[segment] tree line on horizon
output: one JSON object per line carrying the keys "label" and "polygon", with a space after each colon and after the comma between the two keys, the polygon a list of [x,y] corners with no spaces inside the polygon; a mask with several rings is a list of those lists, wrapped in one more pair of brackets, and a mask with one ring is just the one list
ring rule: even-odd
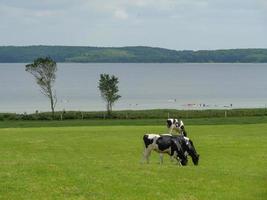
{"label": "tree line on horizon", "polygon": [[[41,57],[34,60],[33,63],[28,64],[25,66],[25,70],[34,76],[35,79],[40,88],[41,93],[49,99],[50,103],[51,111],[52,115],[52,119],[54,119],[55,113],[55,109],[57,102],[57,98],[54,86],[56,80],[57,64],[54,60],[48,57],[43,58]],[[108,117],[111,117],[112,112],[112,108],[115,102],[122,97],[118,94],[119,90],[118,85],[119,82],[118,78],[113,75],[106,74],[100,74],[100,78],[98,84],[98,88],[99,88],[102,99],[106,102],[107,114]]]}
{"label": "tree line on horizon", "polygon": [[141,46],[131,47],[100,47],[66,46],[0,46],[0,63],[27,63],[39,57],[50,57],[56,62],[61,62],[100,63],[267,63],[267,49],[237,49],[215,50],[200,50],[196,51],[188,50],[179,51],[166,49]]}

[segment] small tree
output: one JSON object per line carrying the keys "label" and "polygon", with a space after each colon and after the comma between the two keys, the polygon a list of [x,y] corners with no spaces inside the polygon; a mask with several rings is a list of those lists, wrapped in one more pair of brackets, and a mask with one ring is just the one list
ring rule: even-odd
{"label": "small tree", "polygon": [[117,94],[119,90],[118,87],[118,82],[119,84],[118,78],[113,75],[111,76],[108,74],[102,74],[101,73],[98,87],[101,93],[101,97],[103,98],[106,103],[108,116],[111,116],[112,108],[112,107],[114,104],[121,96]]}
{"label": "small tree", "polygon": [[54,119],[54,112],[57,101],[55,91],[53,91],[53,87],[56,79],[56,73],[57,69],[56,62],[51,59],[52,58],[47,57],[45,58],[38,58],[31,64],[27,64],[26,67],[26,71],[32,74],[35,78],[38,85],[40,86],[42,94],[49,98],[52,112],[52,116]]}

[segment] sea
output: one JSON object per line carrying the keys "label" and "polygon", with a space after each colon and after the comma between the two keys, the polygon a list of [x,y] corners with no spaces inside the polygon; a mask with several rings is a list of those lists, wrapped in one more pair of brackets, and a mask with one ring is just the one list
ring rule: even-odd
{"label": "sea", "polygon": [[[210,63],[193,64],[191,63],[119,63],[57,63],[56,81],[54,87],[57,98],[56,111],[101,111],[106,109],[106,103],[101,97],[98,85],[100,74],[106,73],[118,77],[119,81],[119,94],[122,97],[113,105],[113,110],[132,110],[155,109],[180,109],[184,110],[199,109],[222,109],[245,108],[266,108],[267,104],[267,63],[261,64],[251,63],[247,64],[241,63],[230,64]],[[29,113],[50,111],[49,99],[40,92],[40,89],[32,75],[24,70],[27,63],[0,63],[0,112]]]}

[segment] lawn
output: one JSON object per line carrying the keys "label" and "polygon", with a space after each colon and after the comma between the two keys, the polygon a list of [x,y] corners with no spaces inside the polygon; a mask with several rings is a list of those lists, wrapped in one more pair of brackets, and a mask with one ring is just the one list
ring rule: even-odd
{"label": "lawn", "polygon": [[162,132],[166,130],[164,126],[149,126],[145,125],[133,126],[128,125],[122,126],[93,126],[57,127],[0,128],[0,199],[28,199],[80,199],[101,199],[157,199],[206,200],[211,199],[240,200],[267,200],[267,124],[214,125],[193,125],[187,126],[189,137],[193,140],[200,157],[199,166],[193,166],[191,159],[188,166],[182,167],[170,162],[168,156],[164,156],[164,165],[159,165],[158,153],[153,153],[150,164],[140,164],[143,148],[142,139],[143,133]]}

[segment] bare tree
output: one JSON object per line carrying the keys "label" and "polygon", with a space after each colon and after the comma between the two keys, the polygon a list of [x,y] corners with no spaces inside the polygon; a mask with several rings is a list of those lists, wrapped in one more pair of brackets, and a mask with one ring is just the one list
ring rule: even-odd
{"label": "bare tree", "polygon": [[48,57],[44,58],[37,58],[33,63],[29,64],[26,65],[26,71],[32,74],[35,78],[38,85],[40,86],[42,94],[49,98],[52,112],[52,116],[54,119],[54,111],[56,106],[57,100],[55,92],[53,89],[56,78],[56,76],[57,66],[55,61]]}
{"label": "bare tree", "polygon": [[100,74],[100,78],[98,87],[101,93],[101,97],[103,98],[106,103],[108,116],[111,116],[112,108],[112,107],[114,104],[121,96],[117,94],[119,90],[118,87],[118,82],[119,84],[118,78],[113,75],[111,76],[108,74]]}

